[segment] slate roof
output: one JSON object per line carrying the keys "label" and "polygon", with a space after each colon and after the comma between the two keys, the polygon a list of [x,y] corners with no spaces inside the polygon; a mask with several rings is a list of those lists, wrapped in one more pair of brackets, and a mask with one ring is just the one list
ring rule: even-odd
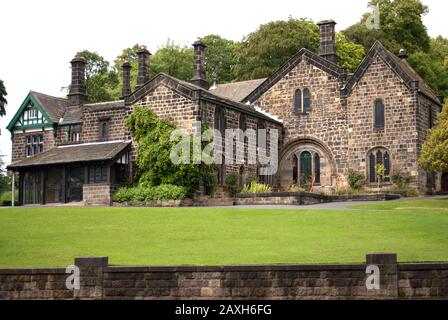
{"label": "slate roof", "polygon": [[211,91],[200,87],[188,82],[184,81],[163,73],[159,73],[158,75],[148,81],[141,87],[125,99],[125,103],[128,105],[132,105],[161,83],[182,95],[189,97],[191,99],[201,99],[206,101],[210,101],[241,112],[246,113],[258,118],[281,124],[280,121],[264,113],[257,111],[254,106],[237,101],[232,100],[215,94]]}
{"label": "slate roof", "polygon": [[32,94],[45,110],[53,122],[58,122],[61,117],[63,116],[68,105],[67,99],[52,96],[34,91],[30,91],[30,94]]}
{"label": "slate roof", "polygon": [[261,79],[251,80],[222,84],[218,84],[215,89],[209,89],[209,91],[216,95],[236,101],[242,101],[246,97],[267,79],[265,78]]}
{"label": "slate roof", "polygon": [[54,165],[80,162],[103,161],[112,160],[132,143],[129,141],[112,141],[110,142],[89,143],[74,145],[58,146],[33,156],[11,164],[6,168],[11,169],[18,169],[28,167],[47,165]]}

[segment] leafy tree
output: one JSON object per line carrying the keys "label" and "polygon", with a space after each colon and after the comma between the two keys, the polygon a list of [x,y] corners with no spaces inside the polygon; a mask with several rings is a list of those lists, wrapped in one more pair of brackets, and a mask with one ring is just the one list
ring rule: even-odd
{"label": "leafy tree", "polygon": [[151,60],[151,69],[150,67],[151,76],[157,75],[158,73],[163,72],[168,74],[181,80],[187,81],[191,80],[193,68],[193,49],[185,46],[181,46],[168,39],[165,45],[158,49],[152,57]]}
{"label": "leafy tree", "polygon": [[349,42],[346,38],[341,32],[336,33],[337,49],[337,54],[339,58],[338,64],[341,66],[346,67],[348,72],[353,73],[357,68],[361,62],[365,55],[365,51],[363,45],[352,43],[354,42]]}
{"label": "leafy tree", "polygon": [[208,82],[212,84],[213,78],[213,72],[216,71],[219,84],[233,81],[234,79],[233,71],[237,62],[237,52],[238,44],[235,42],[221,37],[220,35],[213,35],[208,35],[203,38],[204,43],[207,45],[206,52],[206,73]]}
{"label": "leafy tree", "polygon": [[301,48],[306,48],[315,52],[319,43],[319,31],[318,26],[311,21],[306,19],[294,19],[291,17],[286,21],[274,21],[262,25],[254,32],[249,34],[247,38],[243,42],[238,51],[238,63],[235,69],[235,77],[239,80],[246,80],[267,77],[275,71]]}
{"label": "leafy tree", "polygon": [[0,155],[0,193],[4,192],[5,191],[11,190],[11,179],[6,173],[5,166],[5,162],[3,158],[6,156],[4,155]]}
{"label": "leafy tree", "polygon": [[97,53],[86,50],[84,50],[79,53],[87,60],[86,69],[86,86],[89,102],[93,103],[106,101],[117,100],[120,95],[117,95],[118,79],[118,74],[109,68],[109,62]]}
{"label": "leafy tree", "polygon": [[[140,48],[140,44],[135,44],[134,46],[127,48],[123,49],[121,54],[114,59],[114,70],[118,76],[118,83],[115,95],[117,96],[121,96],[121,90],[123,85],[123,81],[122,66],[125,61],[128,61],[131,65],[131,88],[135,88],[137,80],[138,70],[138,61],[137,52]],[[151,64],[151,58],[150,60],[150,66]]]}
{"label": "leafy tree", "polygon": [[423,145],[419,159],[419,163],[422,168],[428,171],[439,172],[448,172],[448,101],[446,101],[443,108],[442,112],[438,114],[438,119],[434,128],[429,130],[427,139]]}
{"label": "leafy tree", "polygon": [[6,99],[7,93],[3,82],[0,78],[0,116],[2,116],[6,115],[6,112],[5,107],[7,103],[7,101]]}
{"label": "leafy tree", "polygon": [[380,10],[380,29],[367,29],[366,22],[371,14],[369,13],[364,14],[360,22],[346,29],[344,33],[348,40],[363,45],[368,51],[375,41],[379,40],[390,50],[395,53],[398,53],[399,49],[404,48],[410,53],[421,51],[425,52],[429,50],[430,44],[430,38],[421,17],[428,12],[428,7],[422,4],[420,0],[372,0],[368,3],[373,6],[379,4]]}

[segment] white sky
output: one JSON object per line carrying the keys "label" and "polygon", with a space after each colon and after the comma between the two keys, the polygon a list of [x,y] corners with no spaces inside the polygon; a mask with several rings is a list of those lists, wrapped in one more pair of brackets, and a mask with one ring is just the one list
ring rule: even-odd
{"label": "white sky", "polygon": [[[138,43],[147,45],[149,50],[153,52],[170,38],[182,44],[191,44],[199,36],[214,33],[233,40],[241,40],[243,36],[255,30],[260,24],[281,19],[306,17],[315,21],[333,19],[338,23],[337,30],[343,29],[359,21],[362,14],[368,10],[367,6],[368,0],[314,0],[310,1],[294,0],[255,0],[251,1],[237,0],[159,0],[155,1],[133,0],[120,1],[80,0],[74,1],[28,0],[3,0],[0,5],[0,78],[4,81],[8,94],[7,116],[0,119],[0,154],[5,154],[7,163],[10,161],[11,145],[10,134],[6,127],[12,117],[30,90],[58,96],[62,96],[61,87],[68,85],[70,81],[70,66],[69,62],[77,51],[86,49],[97,52],[112,62],[122,49]],[[448,6],[446,1],[436,0],[422,0],[431,10],[423,19],[431,36],[442,35],[448,38],[448,30],[444,22]]]}

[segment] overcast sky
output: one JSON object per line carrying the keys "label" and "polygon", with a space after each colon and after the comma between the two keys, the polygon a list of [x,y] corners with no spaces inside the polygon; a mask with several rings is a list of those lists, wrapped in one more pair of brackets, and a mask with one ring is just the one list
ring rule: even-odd
{"label": "overcast sky", "polygon": [[[168,0],[146,1],[141,0],[111,1],[87,0],[67,1],[41,0],[37,1],[11,0],[2,0],[0,7],[0,78],[4,81],[8,94],[7,116],[0,119],[0,154],[7,155],[6,162],[10,161],[11,148],[10,133],[5,128],[30,90],[58,96],[62,96],[61,87],[69,85],[70,79],[70,66],[69,62],[76,52],[85,49],[98,52],[111,62],[123,49],[138,43],[147,45],[150,51],[154,52],[170,38],[182,44],[189,45],[199,36],[214,33],[233,40],[241,40],[243,36],[255,30],[260,24],[281,19],[306,17],[315,21],[332,19],[337,22],[337,30],[343,29],[359,21],[362,14],[368,10],[367,6],[368,0],[314,0],[310,1],[292,0],[256,0],[252,1],[236,0]],[[442,35],[448,38],[448,30],[445,23],[447,5],[445,0],[422,0],[431,10],[423,19],[431,36]]]}

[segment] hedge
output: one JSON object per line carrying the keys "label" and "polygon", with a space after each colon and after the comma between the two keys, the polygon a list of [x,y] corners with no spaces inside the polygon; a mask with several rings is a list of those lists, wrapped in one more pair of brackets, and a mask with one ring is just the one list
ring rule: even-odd
{"label": "hedge", "polygon": [[167,200],[181,200],[185,198],[187,194],[187,190],[184,187],[167,184],[163,184],[158,186],[150,187],[142,188],[144,187],[124,187],[117,190],[113,197],[114,202],[137,201]]}

